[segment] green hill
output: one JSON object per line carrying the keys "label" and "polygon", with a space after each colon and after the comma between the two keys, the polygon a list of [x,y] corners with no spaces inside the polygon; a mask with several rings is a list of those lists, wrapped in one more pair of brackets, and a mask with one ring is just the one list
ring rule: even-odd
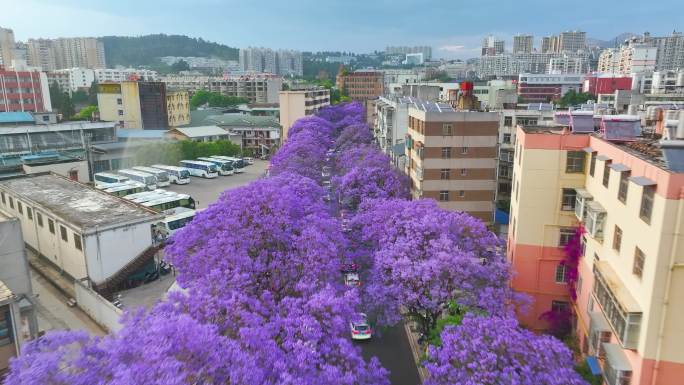
{"label": "green hill", "polygon": [[130,66],[153,66],[158,64],[158,58],[165,56],[179,56],[214,57],[229,60],[238,60],[239,49],[216,43],[206,41],[200,38],[192,38],[181,35],[174,35],[156,34],[135,37],[115,36],[105,36],[100,38],[104,45],[106,58],[108,67],[113,67],[117,65]]}

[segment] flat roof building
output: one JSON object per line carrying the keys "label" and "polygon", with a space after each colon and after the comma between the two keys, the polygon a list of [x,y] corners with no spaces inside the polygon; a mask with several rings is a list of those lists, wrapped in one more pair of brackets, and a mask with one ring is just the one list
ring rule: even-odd
{"label": "flat roof building", "polygon": [[299,119],[314,114],[323,107],[330,105],[330,90],[324,89],[308,89],[306,90],[300,90],[282,91],[279,93],[280,113],[280,124],[283,130],[282,137],[286,141],[289,128]]}

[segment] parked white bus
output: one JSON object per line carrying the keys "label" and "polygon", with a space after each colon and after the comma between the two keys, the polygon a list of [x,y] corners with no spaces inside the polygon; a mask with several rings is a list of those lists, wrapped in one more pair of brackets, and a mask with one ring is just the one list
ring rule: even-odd
{"label": "parked white bus", "polygon": [[130,169],[122,169],[117,171],[118,174],[125,176],[132,180],[145,184],[149,190],[155,190],[157,187],[156,182],[156,178],[154,175],[147,173]]}
{"label": "parked white bus", "polygon": [[195,209],[196,205],[194,199],[190,195],[184,194],[175,194],[144,202],[140,204],[151,209],[158,212],[161,212],[181,207],[192,209]]}
{"label": "parked white bus", "polygon": [[129,195],[147,191],[146,186],[141,183],[133,181],[126,181],[128,182],[112,184],[103,188],[103,191],[108,193],[119,197],[123,197]]}
{"label": "parked white bus", "polygon": [[188,170],[192,176],[207,178],[216,178],[218,175],[218,167],[213,163],[201,161],[183,160],[179,163],[181,167],[188,169]]}
{"label": "parked white bus", "polygon": [[218,166],[219,174],[225,176],[234,174],[234,170],[231,161],[214,158],[201,157],[197,160],[212,163]]}
{"label": "parked white bus", "polygon": [[134,170],[154,175],[156,178],[156,183],[157,187],[165,187],[170,185],[169,175],[166,171],[150,167],[142,166],[136,166],[131,168]]}
{"label": "parked white bus", "polygon": [[211,156],[211,158],[219,159],[224,160],[228,160],[233,162],[232,164],[235,173],[244,173],[245,163],[241,158],[237,158],[225,156]]}
{"label": "parked white bus", "polygon": [[177,195],[177,193],[160,189],[156,189],[158,190],[140,192],[140,193],[133,194],[123,197],[126,199],[136,203],[141,203],[161,198],[167,196],[172,196]]}
{"label": "parked white bus", "polygon": [[166,217],[156,225],[156,229],[160,232],[163,239],[165,239],[173,235],[178,230],[194,219],[196,211],[192,209],[180,207],[168,211]]}
{"label": "parked white bus", "polygon": [[94,174],[95,187],[101,189],[113,184],[121,183],[131,180],[125,176],[112,173],[104,172]]}
{"label": "parked white bus", "polygon": [[185,168],[176,166],[164,165],[160,164],[156,164],[151,166],[152,168],[161,170],[166,171],[171,182],[179,185],[184,184],[190,183],[190,172]]}

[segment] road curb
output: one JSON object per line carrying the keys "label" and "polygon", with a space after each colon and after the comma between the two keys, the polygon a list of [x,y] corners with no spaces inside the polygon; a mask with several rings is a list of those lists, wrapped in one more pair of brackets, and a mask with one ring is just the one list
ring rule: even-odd
{"label": "road curb", "polygon": [[420,363],[422,352],[415,333],[411,330],[410,323],[412,321],[404,321],[404,327],[405,331],[417,368],[421,383],[427,379],[428,375],[427,371]]}

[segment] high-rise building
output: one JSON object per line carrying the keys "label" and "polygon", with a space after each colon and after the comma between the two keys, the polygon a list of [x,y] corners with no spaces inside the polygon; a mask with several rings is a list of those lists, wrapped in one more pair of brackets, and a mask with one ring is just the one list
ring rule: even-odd
{"label": "high-rise building", "polygon": [[301,52],[289,50],[280,50],[276,51],[266,48],[257,48],[249,47],[240,49],[239,56],[239,66],[242,71],[258,73],[269,73],[284,76],[302,76],[303,72],[303,61]]}
{"label": "high-rise building", "polygon": [[0,69],[0,112],[50,112],[52,109],[49,91],[49,85],[47,77],[45,73],[30,69],[14,70],[6,70]]}
{"label": "high-rise building", "polygon": [[552,45],[553,36],[546,36],[546,37],[542,37],[541,44],[541,52],[544,53],[548,53],[553,52]]}
{"label": "high-rise building", "polygon": [[582,51],[586,51],[586,32],[580,31],[568,31],[560,33],[559,38],[558,52],[576,53]]}
{"label": "high-rise building", "polygon": [[496,39],[491,35],[483,39],[482,44],[481,56],[491,56],[503,54],[505,50],[505,41]]}
{"label": "high-rise building", "polygon": [[[682,210],[684,202],[680,193],[684,188],[684,170],[676,160],[681,154],[681,140],[660,143],[640,136],[639,117],[604,116],[601,123],[602,134],[593,134],[593,111],[583,118],[588,121],[590,134],[577,132],[573,123],[547,127],[518,127],[513,176],[513,188],[507,252],[515,273],[511,283],[514,289],[528,294],[533,300],[528,312],[518,316],[527,327],[539,330],[551,327],[550,320],[568,319],[579,339],[577,346],[582,353],[599,360],[605,384],[643,384],[666,385],[679,383],[684,369],[684,335],[680,332],[684,319],[684,276],[681,272],[684,253]],[[568,252],[565,248],[569,243],[574,251]]]}
{"label": "high-rise building", "polygon": [[60,38],[56,39],[28,39],[27,56],[28,64],[32,66],[39,67],[46,71],[53,71],[59,69],[64,69],[78,67],[93,69],[106,67],[106,62],[103,42],[95,38]]}
{"label": "high-rise building", "polygon": [[547,73],[549,74],[583,74],[589,72],[589,64],[586,57],[578,56],[563,55],[558,57],[550,58]]}
{"label": "high-rise building", "polygon": [[14,52],[16,45],[13,30],[0,27],[0,66],[5,66],[3,67],[8,68],[12,65],[12,61],[14,58]]}
{"label": "high-rise building", "polygon": [[247,99],[251,103],[278,103],[279,97],[279,93],[282,88],[283,78],[273,75],[258,74],[260,75],[228,76],[221,77],[199,76],[170,76],[160,77],[160,81],[166,83],[168,88],[186,90],[192,95],[195,91],[202,90],[212,92],[216,92],[226,96],[233,96]]}
{"label": "high-rise building", "polygon": [[533,35],[520,35],[515,35],[513,38],[513,53],[531,53],[533,50]]}
{"label": "high-rise building", "polygon": [[630,39],[623,44],[621,48],[637,46],[641,47],[645,50],[648,48],[653,48],[656,50],[655,57],[655,71],[676,70],[680,68],[684,68],[684,35],[680,32],[673,32],[670,36],[658,37],[654,37],[647,33],[639,37],[635,37]]}
{"label": "high-rise building", "polygon": [[384,91],[384,74],[380,71],[362,71],[348,72],[342,69],[336,78],[336,82],[337,88],[341,90],[346,95],[354,100],[365,101],[370,99],[374,99],[382,95]]}
{"label": "high-rise building", "polygon": [[619,48],[609,48],[604,50],[599,56],[598,67],[598,72],[612,73],[624,75],[628,75],[646,72],[652,72],[656,70],[658,59],[658,49],[652,41],[646,42],[633,38]]}

